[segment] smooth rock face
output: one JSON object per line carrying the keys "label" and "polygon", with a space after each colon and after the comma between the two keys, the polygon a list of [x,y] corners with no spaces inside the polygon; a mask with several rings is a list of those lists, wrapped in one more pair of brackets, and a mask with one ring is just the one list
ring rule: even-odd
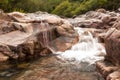
{"label": "smooth rock face", "polygon": [[[62,25],[57,27],[57,31],[60,36],[61,37],[59,37],[56,39],[50,42],[49,46],[52,50],[57,51],[65,51],[67,49],[71,48],[74,43],[75,45],[76,41],[77,43],[79,39],[77,33],[76,35],[74,28],[73,30],[72,26],[68,24],[64,24]],[[67,27],[70,26],[71,26],[71,27]]]}
{"label": "smooth rock face", "polygon": [[[72,27],[72,26],[68,21],[61,18],[55,15],[51,15],[47,13],[40,12],[32,13],[28,13],[28,14],[16,12],[8,13],[1,12],[0,15],[1,15],[0,20],[0,45],[1,57],[5,55],[4,60],[11,59],[22,59],[35,56],[44,56],[48,53],[52,53],[50,52],[53,51],[51,47],[57,48],[57,46],[56,45],[54,46],[53,44],[58,44],[59,47],[58,48],[56,51],[63,51],[69,48],[73,45],[78,41],[78,35]],[[68,47],[63,50],[61,49],[62,45],[57,43],[64,41],[65,40],[64,44],[68,44],[64,47]],[[62,36],[62,40],[61,38]]]}
{"label": "smooth rock face", "polygon": [[[114,30],[113,32],[109,33],[110,34],[106,36],[105,40],[105,44],[106,52],[107,52],[106,59],[110,61],[115,65],[120,65],[120,57],[119,59],[120,53],[120,31],[118,30]],[[108,32],[109,32],[109,31],[108,30]]]}
{"label": "smooth rock face", "polygon": [[[103,15],[101,19],[102,21],[102,25],[104,22],[104,26],[106,26],[106,28],[104,29],[106,29],[102,34],[98,35],[100,39],[100,41],[104,43],[105,45],[106,53],[107,53],[105,57],[105,60],[101,61],[98,61],[96,64],[96,68],[99,73],[103,76],[105,80],[120,80],[119,70],[120,68],[120,16],[119,18],[120,14],[119,13],[111,12],[107,12],[109,11],[105,12],[103,10],[102,14],[105,14],[103,18]],[[99,17],[101,15],[100,13]],[[105,16],[106,15],[108,16]]]}
{"label": "smooth rock face", "polygon": [[120,66],[120,29],[119,29],[120,27],[119,18],[118,18],[114,25],[113,24],[112,28],[108,29],[109,30],[105,33],[103,38],[104,38],[105,45],[106,51],[107,55],[106,53],[105,60],[103,61],[98,61],[96,64],[97,71],[106,79],[104,80],[120,80],[120,70],[119,72]]}

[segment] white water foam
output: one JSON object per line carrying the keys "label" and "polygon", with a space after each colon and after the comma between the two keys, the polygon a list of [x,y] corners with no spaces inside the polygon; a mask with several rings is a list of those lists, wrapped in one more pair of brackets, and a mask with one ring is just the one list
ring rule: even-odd
{"label": "white water foam", "polygon": [[88,31],[83,30],[85,29],[80,28],[76,28],[74,29],[78,32],[79,36],[79,42],[75,45],[69,50],[67,50],[64,52],[58,52],[54,54],[58,54],[58,55],[57,57],[63,60],[71,62],[80,62],[78,63],[82,62],[86,62],[90,64],[94,64],[95,62],[99,60],[104,59],[104,56],[99,56],[104,54],[105,56],[106,51],[105,53],[105,49],[103,45],[99,43],[98,42],[97,38],[94,38],[90,32]]}

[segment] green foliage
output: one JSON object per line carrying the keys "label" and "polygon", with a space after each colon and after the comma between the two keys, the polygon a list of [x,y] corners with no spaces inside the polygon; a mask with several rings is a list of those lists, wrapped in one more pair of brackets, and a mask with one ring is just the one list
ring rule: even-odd
{"label": "green foliage", "polygon": [[8,0],[0,0],[0,4],[3,3],[5,4],[8,3]]}
{"label": "green foliage", "polygon": [[103,4],[104,6],[107,1],[108,0],[85,0],[87,1],[83,1],[80,5],[80,6],[76,8],[73,12],[74,16],[76,13],[76,15],[84,13],[90,10],[93,10],[97,8],[102,8]]}
{"label": "green foliage", "polygon": [[74,2],[70,2],[67,0],[65,1],[64,1],[55,8],[52,12],[54,14],[60,15],[63,16],[72,17],[73,15],[72,11],[77,8],[80,4],[81,3]]}
{"label": "green foliage", "polygon": [[13,12],[14,11],[16,11],[24,13],[25,11],[19,8],[14,8]]}
{"label": "green foliage", "polygon": [[69,10],[71,9],[71,4],[67,1],[65,1],[63,2],[55,8],[55,11],[54,9],[52,13],[65,16],[65,15],[69,14]]}
{"label": "green foliage", "polygon": [[111,10],[115,10],[119,8],[120,8],[120,0],[108,0],[107,3],[108,4],[104,6],[105,8]]}
{"label": "green foliage", "polygon": [[90,10],[94,10],[100,8],[104,8],[110,10],[115,10],[120,7],[120,0],[0,0],[0,8],[7,12],[15,11],[26,12],[44,11],[55,14],[62,16],[71,17],[75,15],[83,14],[84,13]]}

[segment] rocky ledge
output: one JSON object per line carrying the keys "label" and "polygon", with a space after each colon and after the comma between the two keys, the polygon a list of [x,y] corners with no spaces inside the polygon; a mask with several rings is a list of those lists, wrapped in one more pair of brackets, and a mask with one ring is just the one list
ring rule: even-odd
{"label": "rocky ledge", "polygon": [[0,14],[0,62],[3,61],[12,60],[10,59],[22,60],[33,57],[42,56],[52,53],[52,51],[64,51],[67,49],[71,48],[71,46],[78,42],[78,35],[75,31],[72,26],[68,21],[57,16],[42,12],[30,13],[25,14],[25,13],[16,12],[8,13],[4,13],[1,9]]}
{"label": "rocky ledge", "polygon": [[95,11],[90,11],[82,15],[76,16],[75,18],[71,18],[67,19],[71,22],[70,23],[77,27],[88,28],[103,29],[108,29],[112,27],[120,15],[120,14],[113,11],[112,12],[108,11],[107,11],[104,9],[99,9]]}
{"label": "rocky ledge", "polygon": [[111,12],[112,11],[107,11],[104,9],[99,9],[95,11],[90,11],[85,14],[77,16],[73,18],[68,18],[67,20],[76,27],[81,27],[86,29],[90,31],[93,35],[94,36],[98,37],[99,38],[99,42],[103,44],[104,45],[105,45],[106,52],[105,59],[106,60],[98,61],[96,63],[96,69],[101,76],[102,74],[102,78],[103,76],[105,80],[120,80],[120,13],[118,12],[113,11]]}
{"label": "rocky ledge", "polygon": [[106,53],[105,60],[103,61],[98,61],[96,64],[96,65],[98,72],[100,72],[105,79],[106,80],[120,80],[120,57],[119,59],[120,55],[120,30],[115,29],[117,28],[112,28],[110,29],[109,29],[104,39],[106,40],[104,40],[105,42],[105,46],[107,54]]}
{"label": "rocky ledge", "polygon": [[118,13],[114,13],[119,15],[118,17],[116,14],[115,18],[116,16],[116,20],[115,20],[113,25],[110,26],[110,28],[106,28],[108,29],[104,32],[106,33],[102,33],[102,37],[104,41],[103,41],[105,45],[106,53],[107,53],[105,57],[105,60],[96,62],[96,66],[97,70],[105,79],[106,80],[120,80],[120,14]]}
{"label": "rocky ledge", "polygon": [[100,10],[87,12],[86,14],[78,16],[74,18],[67,19],[63,19],[57,16],[42,12],[30,13],[24,14],[26,13],[15,12],[9,13],[5,13],[2,11],[0,11],[0,61],[5,61],[13,59],[19,60],[23,60],[28,58],[40,56],[44,56],[53,52],[60,51],[64,51],[67,49],[71,48],[74,44],[78,42],[78,35],[74,29],[73,26],[85,28],[91,32],[95,36],[99,37],[100,42],[105,46],[106,51],[105,60],[99,61],[96,62],[96,69],[102,76],[106,80],[120,80],[120,31],[120,13],[113,12],[107,11],[103,9],[98,9]]}

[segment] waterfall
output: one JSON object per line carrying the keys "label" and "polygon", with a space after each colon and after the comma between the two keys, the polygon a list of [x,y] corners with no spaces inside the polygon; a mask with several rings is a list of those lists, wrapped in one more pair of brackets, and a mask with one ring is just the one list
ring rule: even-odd
{"label": "waterfall", "polygon": [[84,29],[76,27],[75,30],[78,32],[79,36],[79,42],[75,45],[69,50],[67,50],[64,52],[58,52],[54,53],[59,55],[57,57],[63,60],[71,62],[76,62],[80,63],[82,62],[86,62],[90,64],[93,64],[98,60],[104,59],[104,56],[100,56],[101,54],[105,54],[106,53],[105,50],[104,46],[102,44],[98,43],[98,42],[97,38],[94,38],[92,34],[88,31],[85,31]]}
{"label": "waterfall", "polygon": [[54,28],[51,26],[46,22],[43,22],[42,19],[39,27],[38,25],[39,28],[37,29],[41,31],[38,31],[42,33],[39,34],[39,39],[42,45],[42,46],[47,47],[49,43],[54,37],[53,38],[54,34]]}

